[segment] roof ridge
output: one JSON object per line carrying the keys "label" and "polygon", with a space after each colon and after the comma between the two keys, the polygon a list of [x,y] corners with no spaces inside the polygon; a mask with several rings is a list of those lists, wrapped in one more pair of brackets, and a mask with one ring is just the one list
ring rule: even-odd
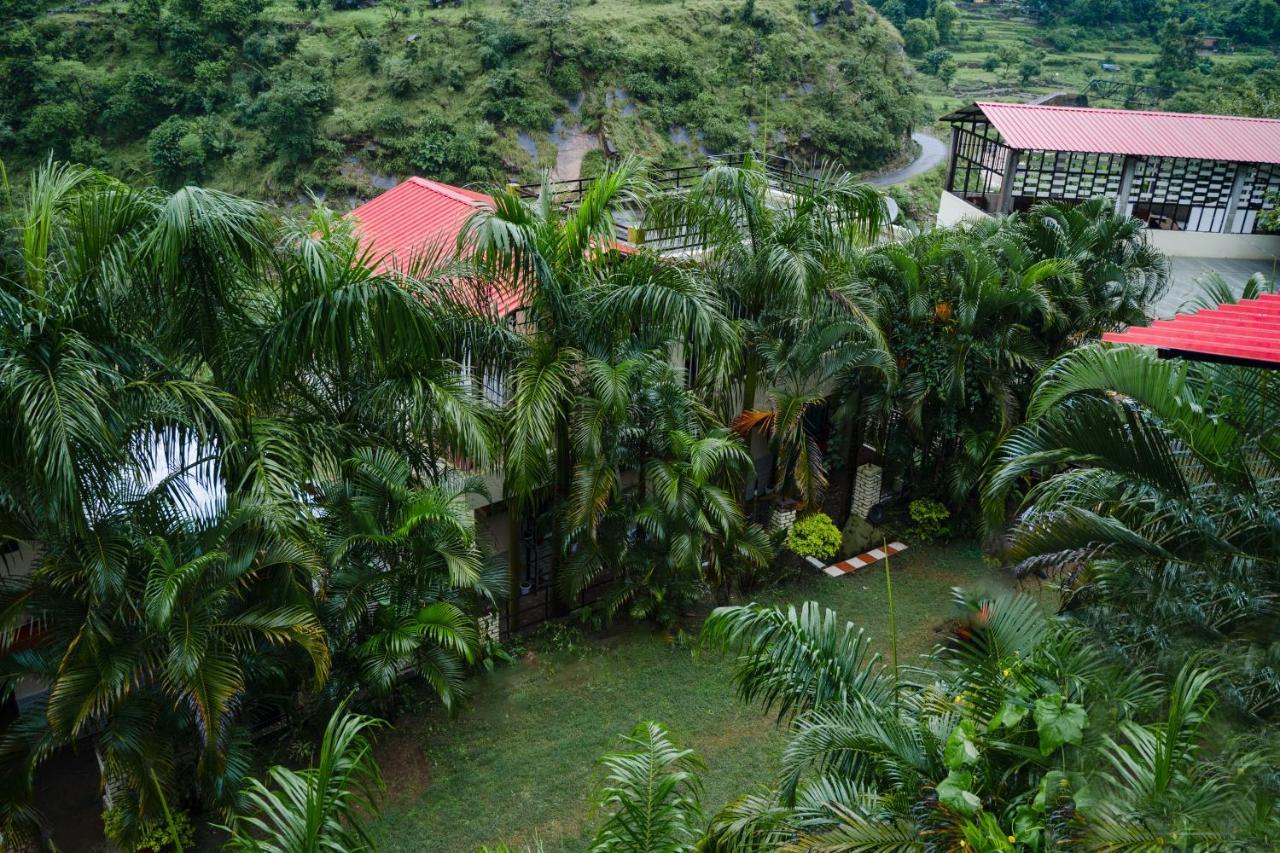
{"label": "roof ridge", "polygon": [[408,181],[452,200],[472,207],[481,206],[483,202],[467,195],[459,188],[446,184],[416,176],[410,176]]}
{"label": "roof ridge", "polygon": [[1267,124],[1280,124],[1280,118],[1179,112],[1152,110],[1135,110],[1100,107],[1020,103],[992,101],[974,101],[974,105],[980,107],[995,106],[993,107],[1092,113],[1109,113],[1113,114],[1208,119],[1241,122],[1255,122]]}

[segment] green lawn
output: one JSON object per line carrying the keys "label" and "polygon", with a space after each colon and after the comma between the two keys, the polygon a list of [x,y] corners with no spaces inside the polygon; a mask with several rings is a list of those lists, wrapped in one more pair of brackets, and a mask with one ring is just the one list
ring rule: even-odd
{"label": "green lawn", "polygon": [[[697,652],[645,626],[630,626],[604,636],[536,648],[529,659],[476,679],[472,699],[454,720],[435,714],[404,720],[383,738],[378,751],[390,786],[383,818],[374,831],[381,850],[464,851],[501,842],[524,845],[540,840],[548,851],[583,849],[595,819],[588,802],[595,778],[593,761],[640,721],[654,719],[667,723],[680,743],[693,747],[707,761],[705,804],[709,812],[772,776],[785,736],[772,721],[736,699],[725,658]],[[931,649],[943,622],[953,614],[950,588],[992,591],[1010,588],[1010,581],[984,565],[976,547],[964,545],[941,549],[914,548],[892,560],[901,657],[904,661]],[[888,651],[888,614],[882,565],[837,579],[815,573],[759,599],[773,604],[817,600],[864,627],[877,648]]]}

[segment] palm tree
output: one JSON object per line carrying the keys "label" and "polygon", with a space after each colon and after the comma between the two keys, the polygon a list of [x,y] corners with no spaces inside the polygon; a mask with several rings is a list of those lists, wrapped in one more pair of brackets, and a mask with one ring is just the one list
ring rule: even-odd
{"label": "palm tree", "polygon": [[[295,691],[317,688],[329,674],[330,654],[315,599],[328,577],[352,578],[357,548],[322,549],[310,495],[362,447],[390,448],[409,460],[414,482],[445,481],[448,461],[486,462],[491,454],[488,417],[477,394],[461,380],[458,357],[471,342],[501,346],[506,338],[445,286],[456,270],[441,258],[402,272],[380,273],[338,221],[322,210],[302,230],[284,228],[256,204],[191,187],[170,195],[132,189],[91,170],[51,164],[35,172],[15,218],[23,239],[0,269],[0,411],[11,428],[0,448],[0,536],[40,546],[34,570],[0,588],[0,692],[31,676],[52,685],[49,698],[0,732],[7,765],[22,769],[4,787],[6,820],[27,817],[33,773],[50,752],[94,730],[106,777],[135,829],[167,799],[191,789],[205,802],[225,808],[235,802],[248,760],[247,717],[258,708],[287,706]],[[456,651],[469,646],[468,620],[449,609],[447,588],[408,643],[424,670],[437,640]],[[406,541],[420,542],[429,521],[405,511]],[[463,545],[454,568],[474,587],[472,545]],[[180,465],[156,483],[157,448]],[[370,527],[351,514],[348,542],[370,535]],[[192,508],[192,486],[205,488],[213,499]],[[400,578],[420,591],[431,582],[402,571]],[[437,536],[453,522],[428,519]]]}
{"label": "palm tree", "polygon": [[840,259],[876,238],[888,217],[884,199],[874,188],[857,182],[847,173],[831,168],[792,182],[783,191],[773,186],[765,164],[749,156],[740,166],[715,165],[699,178],[690,191],[655,201],[648,214],[648,223],[661,238],[675,239],[704,250],[700,261],[710,281],[731,307],[741,328],[741,348],[737,375],[744,375],[738,405],[730,405],[730,415],[753,408],[764,364],[757,344],[774,321],[785,321],[807,311],[813,303],[826,300],[842,280],[830,272]]}
{"label": "palm tree", "polygon": [[986,225],[991,232],[1007,230],[1013,239],[1000,241],[1001,248],[1022,256],[1068,263],[1075,274],[1059,278],[1054,295],[1056,314],[1052,327],[1044,332],[1049,356],[1057,356],[1069,348],[1123,326],[1143,324],[1149,311],[1168,287],[1169,261],[1147,241],[1142,221],[1116,212],[1112,203],[1103,197],[1078,204],[1044,204],[1036,206],[1027,216],[999,225]]}
{"label": "palm tree", "polygon": [[[1182,839],[1208,841],[1230,836],[1263,845],[1280,830],[1275,809],[1250,773],[1228,782],[1227,763],[1210,761],[1197,748],[1211,674],[1189,664],[1167,693],[1151,675],[1108,657],[1078,627],[1045,616],[1034,598],[1009,596],[963,602],[967,617],[932,657],[927,668],[908,669],[897,692],[856,627],[813,605],[787,611],[752,606],[717,609],[703,630],[706,643],[736,653],[735,679],[744,698],[776,709],[792,726],[777,786],[772,792],[743,796],[715,817],[702,849],[764,850],[781,849],[920,850],[970,847],[987,850],[1081,846],[1085,849],[1125,849],[1124,838],[1139,848],[1169,827]],[[1234,807],[1214,810],[1230,797]]]}
{"label": "palm tree", "polygon": [[228,849],[258,853],[318,853],[325,850],[366,851],[376,849],[362,825],[365,818],[377,816],[377,798],[384,786],[366,732],[383,724],[381,720],[348,712],[345,701],[335,710],[325,730],[314,766],[300,772],[277,764],[267,772],[271,786],[253,778],[245,795],[246,807],[231,824]]}
{"label": "palm tree", "polygon": [[532,204],[510,189],[494,194],[494,209],[477,211],[468,222],[460,242],[497,288],[513,289],[520,295],[523,338],[508,373],[513,389],[505,419],[503,446],[504,494],[511,512],[512,585],[519,583],[520,519],[540,490],[550,485],[553,498],[553,587],[567,544],[564,509],[570,491],[576,456],[571,434],[574,409],[581,397],[578,382],[592,374],[587,362],[617,364],[627,357],[622,351],[658,353],[661,358],[683,343],[711,353],[732,337],[716,299],[694,275],[639,252],[624,256],[616,247],[614,214],[622,206],[634,204],[646,188],[637,164],[628,161],[596,178],[576,205],[566,210],[558,206],[549,185]]}
{"label": "palm tree", "polygon": [[692,750],[678,748],[672,741],[669,732],[658,722],[641,723],[624,741],[629,751],[605,754],[600,761],[605,777],[596,794],[597,806],[609,812],[589,848],[594,853],[674,853],[695,850],[693,842],[701,831],[702,815],[700,805],[701,783],[699,775],[706,767]]}
{"label": "palm tree", "polygon": [[466,497],[483,492],[483,484],[474,478],[416,487],[407,461],[386,449],[364,449],[344,465],[341,478],[324,488],[317,503],[325,509],[321,523],[326,532],[327,564],[334,567],[325,580],[322,610],[330,640],[341,660],[352,659],[346,670],[360,675],[355,684],[368,686],[381,696],[388,693],[402,672],[411,667],[429,683],[448,708],[461,690],[463,665],[476,659],[478,639],[474,621],[467,613],[461,594],[468,593],[492,602],[492,579],[475,537],[474,520]]}
{"label": "palm tree", "polygon": [[[840,307],[830,306],[817,317],[801,316],[785,326],[775,326],[775,335],[756,343],[768,379],[768,409],[743,411],[733,422],[734,430],[745,435],[757,429],[768,435],[774,461],[773,498],[788,494],[793,484],[799,495],[801,508],[821,508],[827,485],[827,466],[816,435],[810,425],[810,415],[830,405],[829,398],[835,398],[837,406],[848,403],[845,398],[859,395],[863,382],[882,389],[889,387],[897,373],[877,325],[861,313],[852,317]],[[852,417],[859,417],[860,400],[854,400]],[[845,447],[846,456],[854,455]]]}
{"label": "palm tree", "polygon": [[1186,650],[1210,644],[1234,705],[1246,713],[1273,715],[1280,707],[1280,692],[1262,665],[1279,585],[1280,523],[1274,511],[1280,474],[1270,432],[1277,416],[1277,377],[1258,369],[1162,360],[1139,348],[1095,346],[1077,349],[1058,360],[1042,375],[1028,409],[1028,421],[1004,441],[982,493],[989,526],[1000,531],[1011,508],[1016,515],[1007,535],[1005,557],[1025,571],[1062,576],[1068,593],[1066,605],[1081,612],[1108,639],[1134,656],[1176,667]]}

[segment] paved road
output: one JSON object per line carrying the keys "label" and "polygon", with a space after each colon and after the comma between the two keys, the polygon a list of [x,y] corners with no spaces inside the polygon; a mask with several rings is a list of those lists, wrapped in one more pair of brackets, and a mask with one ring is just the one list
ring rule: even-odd
{"label": "paved road", "polygon": [[896,185],[932,169],[944,161],[947,155],[947,145],[932,135],[922,132],[914,132],[911,137],[920,147],[920,155],[910,163],[898,169],[868,178],[867,182],[874,186],[885,187]]}

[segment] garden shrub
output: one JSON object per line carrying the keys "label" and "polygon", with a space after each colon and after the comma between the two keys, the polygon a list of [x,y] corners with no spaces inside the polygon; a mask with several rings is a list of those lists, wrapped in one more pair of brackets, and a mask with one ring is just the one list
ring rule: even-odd
{"label": "garden shrub", "polygon": [[842,534],[826,513],[812,513],[796,521],[787,533],[787,545],[790,550],[803,557],[812,557],[825,561],[835,556],[841,544]]}
{"label": "garden shrub", "polygon": [[914,525],[908,533],[913,538],[924,543],[931,543],[948,537],[951,531],[948,523],[951,513],[942,503],[926,498],[911,501],[908,512]]}
{"label": "garden shrub", "polygon": [[167,853],[167,851],[192,849],[196,832],[186,812],[174,811],[167,820],[159,820],[151,822],[143,826],[136,842],[128,843],[126,839],[130,832],[131,816],[123,808],[105,810],[102,815],[105,834],[124,849],[136,853]]}

